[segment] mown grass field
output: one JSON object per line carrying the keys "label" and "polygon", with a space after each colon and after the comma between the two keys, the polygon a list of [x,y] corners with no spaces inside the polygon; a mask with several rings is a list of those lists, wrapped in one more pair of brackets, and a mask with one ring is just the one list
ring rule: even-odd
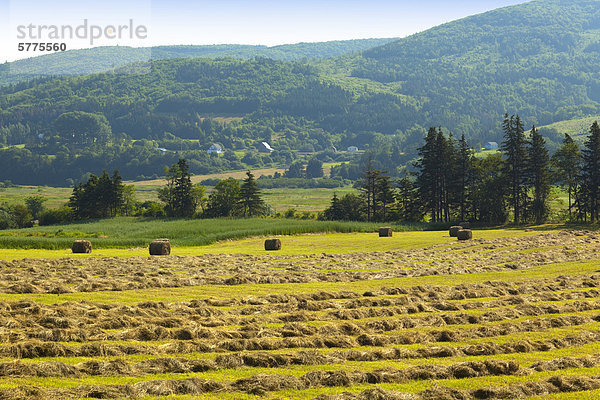
{"label": "mown grass field", "polygon": [[62,250],[0,250],[0,262],[0,337],[0,399],[34,398],[305,399],[527,399],[595,399],[600,393],[600,235],[594,231],[562,231],[549,226],[530,229],[477,230],[473,241],[458,242],[443,231],[396,232],[392,238],[380,238],[373,232],[282,236],[283,251],[266,253],[262,248],[264,238],[249,238],[203,246],[175,246],[170,257],[148,257],[145,249],[103,249],[75,257]]}

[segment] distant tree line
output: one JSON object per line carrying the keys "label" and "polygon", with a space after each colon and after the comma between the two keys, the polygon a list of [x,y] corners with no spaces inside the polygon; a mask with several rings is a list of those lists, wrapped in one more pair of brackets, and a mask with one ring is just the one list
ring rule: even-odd
{"label": "distant tree line", "polygon": [[372,159],[367,163],[357,184],[358,194],[348,194],[340,198],[334,194],[329,208],[324,211],[323,218],[333,220],[400,221],[424,221],[447,223],[455,221],[468,221],[486,224],[502,224],[510,220],[516,224],[546,222],[550,215],[551,188],[554,184],[562,188],[568,193],[568,214],[565,219],[584,222],[595,222],[599,219],[600,201],[600,127],[596,121],[591,127],[582,151],[569,135],[565,135],[563,144],[554,155],[550,158],[544,138],[534,126],[527,134],[519,116],[510,116],[506,114],[502,123],[503,138],[500,153],[480,158],[475,157],[464,136],[457,140],[452,134],[445,135],[440,128],[430,127],[422,146],[417,149],[419,157],[414,164],[415,172],[394,181],[383,171],[375,168]]}

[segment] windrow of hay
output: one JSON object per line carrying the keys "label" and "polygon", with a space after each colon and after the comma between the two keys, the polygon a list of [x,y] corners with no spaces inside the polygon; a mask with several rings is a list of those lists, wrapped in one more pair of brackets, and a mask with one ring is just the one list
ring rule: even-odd
{"label": "windrow of hay", "polygon": [[[363,280],[386,279],[420,276],[470,274],[511,270],[520,270],[556,262],[592,260],[597,257],[596,245],[600,245],[600,239],[594,235],[578,236],[569,232],[562,234],[553,234],[522,238],[478,239],[456,243],[451,246],[431,246],[425,249],[372,253],[365,253],[335,256],[335,262],[331,255],[292,256],[288,255],[256,255],[247,257],[224,255],[207,255],[199,257],[146,258],[136,257],[126,259],[91,257],[87,259],[31,260],[3,261],[0,270],[0,293],[53,293],[113,291],[205,285],[277,284],[288,283],[335,282],[354,282]],[[541,252],[520,252],[542,246],[556,246]]]}
{"label": "windrow of hay", "polygon": [[[194,397],[225,392],[231,397],[251,395],[276,397],[284,390],[303,398],[325,393],[341,393],[330,398],[473,399],[575,391],[574,397],[593,387],[600,358],[593,353],[600,336],[600,273],[555,276],[556,272],[544,278],[528,267],[568,260],[597,260],[598,237],[593,233],[583,235],[567,232],[528,238],[477,239],[414,250],[343,255],[268,255],[236,256],[97,258],[0,262],[0,291],[36,293],[37,302],[12,293],[0,302],[0,388],[0,398],[132,398],[180,395]],[[119,302],[131,293],[115,293],[114,301],[69,300],[82,297],[61,295],[68,291],[133,290],[140,287],[161,295],[136,303]],[[502,271],[512,279],[484,280],[464,275],[464,283],[446,286],[427,284],[435,281],[424,277],[422,286],[407,285],[403,277],[446,274],[459,275],[495,270]],[[219,285],[239,285],[225,290],[207,287],[208,297],[193,287],[194,295],[183,299],[169,289],[174,286]],[[414,395],[376,389],[379,384],[400,387],[412,384],[428,389]],[[551,379],[549,371],[557,375],[591,376],[592,381]],[[305,285],[276,286],[256,288],[253,283],[309,283]],[[372,280],[354,285],[350,291],[344,282]],[[107,293],[85,295],[102,299]],[[357,385],[370,389],[358,394]],[[378,282],[391,277],[394,281]]]}
{"label": "windrow of hay", "polygon": [[[300,390],[310,387],[341,387],[350,386],[354,381],[366,384],[376,384],[380,382],[396,382],[404,377],[394,375],[394,371],[376,371],[368,373],[341,371],[313,371],[299,378],[290,375],[272,374],[261,374],[248,378],[240,379],[228,385],[211,380],[197,378],[143,381],[127,385],[85,385],[67,389],[36,389],[24,387],[0,389],[0,398],[5,399],[30,398],[30,397],[71,399],[83,397],[100,398],[132,398],[148,396],[161,396],[188,395],[199,396],[204,393],[227,392],[237,391],[258,394],[283,390]],[[413,395],[378,389],[369,389],[358,394],[345,393],[333,396],[320,396],[315,399],[404,399],[427,400],[459,400],[521,398],[554,393],[572,393],[600,389],[600,376],[554,376],[539,382],[527,382],[512,384],[505,386],[493,386],[469,390],[459,389],[437,386]]]}

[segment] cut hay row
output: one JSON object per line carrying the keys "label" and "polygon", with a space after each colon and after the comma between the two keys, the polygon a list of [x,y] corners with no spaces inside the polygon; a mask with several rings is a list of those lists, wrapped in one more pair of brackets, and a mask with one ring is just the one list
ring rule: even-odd
{"label": "cut hay row", "polygon": [[[600,359],[596,351],[600,336],[600,275],[596,268],[600,238],[592,233],[567,232],[527,238],[479,239],[413,250],[341,255],[223,255],[192,257],[152,257],[45,260],[25,260],[0,263],[0,356],[0,398],[131,398],[175,395],[252,398],[303,399],[413,399],[418,400],[523,398],[554,393],[585,393],[600,387]],[[561,272],[560,264],[577,271],[570,261],[593,260],[573,275]],[[132,295],[145,301],[122,301]],[[448,282],[436,278],[446,274]]]}
{"label": "cut hay row", "polygon": [[[539,238],[518,240],[519,245],[534,248],[544,243],[557,243],[564,237],[568,246],[553,251],[521,253],[515,253],[513,248],[506,252],[496,251],[468,259],[470,253],[482,250],[478,247],[456,245],[444,250],[434,246],[424,250],[397,251],[384,253],[335,255],[339,268],[324,272],[324,261],[332,261],[328,255],[306,256],[274,256],[270,255],[243,257],[233,257],[229,255],[219,255],[191,257],[151,258],[140,257],[127,259],[111,258],[91,258],[83,260],[62,259],[58,260],[23,260],[0,263],[0,293],[15,294],[55,294],[135,290],[155,288],[171,288],[206,285],[278,284],[322,282],[356,282],[372,280],[495,272],[522,270],[551,263],[593,260],[597,257],[596,246],[600,245],[600,237],[554,234]],[[497,248],[504,242],[497,240],[479,240],[479,244]],[[511,246],[517,242],[510,238],[503,244]],[[356,271],[357,261],[362,264],[360,271]]]}

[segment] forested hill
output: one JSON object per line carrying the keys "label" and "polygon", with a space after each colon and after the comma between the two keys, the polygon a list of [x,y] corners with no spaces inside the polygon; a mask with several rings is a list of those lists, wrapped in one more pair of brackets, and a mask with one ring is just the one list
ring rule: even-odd
{"label": "forested hill", "polygon": [[[86,172],[119,168],[126,179],[159,175],[181,155],[189,159],[191,172],[204,173],[235,168],[290,165],[300,153],[326,161],[339,161],[339,154],[328,154],[332,147],[374,149],[379,168],[399,174],[398,166],[409,165],[429,126],[441,126],[457,137],[464,133],[472,146],[501,138],[500,122],[505,112],[518,113],[528,127],[600,114],[600,0],[537,0],[452,22],[413,36],[354,54],[321,59],[307,59],[312,45],[281,46],[279,52],[295,55],[296,61],[275,60],[271,58],[191,58],[195,49],[184,47],[162,49],[164,57],[179,56],[184,58],[154,60],[150,63],[130,64],[117,68],[121,73],[105,73],[32,80],[0,88],[0,145],[9,147],[0,151],[0,181],[9,179],[16,183],[64,184],[81,178]],[[256,145],[266,140],[277,150],[270,155],[256,156]],[[221,157],[209,156],[205,150],[213,143],[220,143],[227,151]],[[550,144],[562,141],[560,132],[543,132]],[[320,54],[334,54],[324,47]]]}
{"label": "forested hill", "polygon": [[412,36],[364,52],[356,62],[361,64],[351,69],[351,75],[388,84],[397,83],[402,94],[415,97],[421,101],[424,120],[441,124],[460,132],[477,133],[495,127],[503,111],[518,112],[528,124],[544,125],[557,121],[598,113],[600,109],[600,0],[537,0],[528,3],[504,8],[449,23]]}
{"label": "forested hill", "polygon": [[304,59],[327,58],[360,51],[387,43],[396,39],[361,39],[353,40],[289,44],[269,47],[252,45],[198,45],[160,46],[144,48],[135,48],[124,46],[116,46],[98,47],[90,49],[72,50],[17,61],[10,63],[0,64],[0,86],[25,80],[44,75],[80,75],[104,72],[112,70],[134,62],[165,59],[202,57],[207,58],[228,57],[246,59],[257,57],[264,57],[276,60],[291,61]]}

